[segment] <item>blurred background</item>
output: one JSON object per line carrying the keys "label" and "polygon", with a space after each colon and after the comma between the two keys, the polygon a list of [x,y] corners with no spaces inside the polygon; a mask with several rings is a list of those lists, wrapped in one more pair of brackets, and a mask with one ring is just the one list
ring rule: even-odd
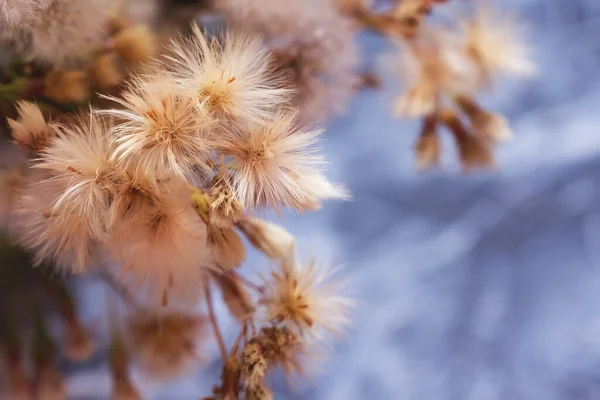
{"label": "blurred background", "polygon": [[[321,211],[304,216],[284,215],[282,224],[298,236],[300,252],[344,267],[344,274],[350,276],[352,294],[359,299],[349,334],[335,346],[329,359],[310,383],[287,384],[282,377],[274,377],[275,399],[524,400],[574,400],[600,399],[600,81],[600,3],[596,0],[507,0],[497,3],[507,10],[515,10],[531,25],[530,34],[540,72],[535,80],[503,82],[483,103],[509,117],[515,138],[497,149],[498,172],[462,175],[453,151],[444,152],[444,171],[421,174],[414,171],[413,145],[420,123],[391,119],[390,108],[398,80],[386,56],[396,51],[383,38],[368,34],[359,36],[365,58],[381,75],[384,84],[381,90],[363,92],[352,101],[347,114],[329,122],[324,144],[333,180],[347,184],[355,199],[350,202],[328,202]],[[144,381],[142,374],[133,374],[146,398],[160,400],[191,400],[209,392],[219,373],[217,349],[206,349],[204,366],[192,375],[166,386]],[[70,373],[69,388],[74,400],[106,399],[111,385],[100,358]],[[81,289],[88,311],[85,318],[99,332],[107,328],[99,319],[102,291],[92,283]],[[257,256],[247,262],[259,270],[267,261]],[[233,326],[221,304],[219,318],[226,325]],[[238,332],[228,331],[231,341]]]}

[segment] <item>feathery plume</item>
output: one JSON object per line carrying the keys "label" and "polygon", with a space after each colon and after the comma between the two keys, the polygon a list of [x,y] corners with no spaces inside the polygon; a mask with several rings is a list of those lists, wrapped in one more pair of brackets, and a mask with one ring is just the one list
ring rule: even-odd
{"label": "feathery plume", "polygon": [[299,127],[297,121],[297,113],[288,111],[280,111],[270,120],[264,124],[226,134],[218,144],[219,149],[224,156],[233,157],[233,186],[235,195],[245,208],[266,206],[275,208],[282,205],[301,209],[306,197],[305,189],[298,180],[304,175],[316,171],[325,161],[316,153],[318,138],[323,131],[317,130],[310,131]]}
{"label": "feathery plume", "polygon": [[122,120],[112,131],[116,137],[115,157],[119,163],[134,170],[135,175],[147,176],[152,180],[159,180],[172,173],[184,178],[192,172],[195,166],[201,166],[207,168],[206,163],[212,149],[207,130],[214,123],[202,105],[185,96],[180,95],[180,91],[174,81],[163,74],[134,79],[122,98],[111,98],[124,109],[113,109],[102,112]]}
{"label": "feathery plume", "polygon": [[243,216],[243,206],[236,197],[234,193],[233,182],[233,178],[231,174],[226,172],[220,172],[215,175],[211,184],[210,193],[210,210],[209,215],[210,223],[223,228],[227,228],[240,221]]}
{"label": "feathery plume", "polygon": [[239,34],[229,33],[218,39],[207,39],[198,26],[194,24],[192,37],[172,44],[172,55],[167,59],[173,63],[171,69],[178,82],[189,91],[189,96],[196,99],[218,118],[229,118],[256,123],[268,118],[275,108],[286,101],[290,91],[282,87],[282,83],[273,72],[270,53],[261,45],[260,41]]}
{"label": "feathery plume", "polygon": [[222,228],[217,226],[207,225],[208,235],[207,243],[213,257],[218,266],[221,270],[226,271],[241,266],[246,257],[246,253],[244,245],[238,234],[231,228]]}
{"label": "feathery plume", "polygon": [[0,4],[0,37],[4,34],[10,34],[12,30],[28,24],[34,19],[37,14],[43,12],[49,7],[50,7],[54,0],[3,0]]}
{"label": "feathery plume", "polygon": [[282,262],[271,272],[270,277],[263,277],[264,285],[264,290],[259,301],[266,321],[272,321],[278,323],[283,323],[291,329],[301,335],[306,334],[317,337],[321,337],[321,332],[326,331],[335,333],[342,327],[348,323],[348,313],[353,304],[351,300],[337,293],[339,289],[339,282],[330,280],[332,273],[318,271],[316,262],[312,261],[306,265],[301,265],[290,257]]}

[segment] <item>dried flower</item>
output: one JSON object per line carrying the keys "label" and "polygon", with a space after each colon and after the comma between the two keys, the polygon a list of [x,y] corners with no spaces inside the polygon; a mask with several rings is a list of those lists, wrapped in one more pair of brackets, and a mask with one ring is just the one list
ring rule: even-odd
{"label": "dried flower", "polygon": [[245,208],[265,206],[275,208],[280,205],[301,209],[306,198],[305,188],[299,181],[303,175],[315,172],[324,162],[320,155],[315,154],[318,137],[324,131],[316,130],[311,131],[300,128],[296,121],[297,113],[282,111],[266,123],[224,135],[219,144],[219,149],[224,155],[233,157],[234,169],[233,184],[235,195]]}
{"label": "dried flower", "polygon": [[337,332],[340,328],[348,323],[348,312],[353,304],[351,300],[338,294],[339,282],[330,281],[331,272],[320,272],[313,261],[304,266],[289,258],[281,262],[271,273],[271,277],[263,278],[264,284],[264,291],[259,301],[263,311],[265,320],[285,323],[289,328],[301,334],[309,334],[319,337],[323,331]]}
{"label": "dried flower", "polygon": [[45,89],[44,94],[49,98],[58,102],[65,103],[83,103],[88,100],[90,94],[90,90],[87,72],[80,70],[66,70],[54,69],[47,74],[45,78]]}
{"label": "dried flower", "polygon": [[202,335],[205,322],[203,316],[176,312],[171,312],[167,314],[156,315],[152,314],[134,314],[129,322],[130,339],[137,358],[144,370],[155,378],[166,379],[181,375],[190,369],[197,358],[196,345]]}
{"label": "dried flower", "polygon": [[282,260],[292,255],[295,243],[295,237],[288,232],[283,228],[279,226],[260,219],[252,218],[246,218],[238,224],[238,226],[254,246],[272,259],[277,260]]}
{"label": "dried flower", "polygon": [[33,153],[37,153],[50,144],[55,134],[54,127],[47,123],[39,107],[35,104],[20,100],[17,104],[17,109],[20,117],[16,120],[8,118],[8,123],[12,131],[12,135],[15,142],[22,148]]}
{"label": "dried flower", "polygon": [[122,30],[113,36],[107,45],[108,49],[114,49],[121,59],[125,61],[127,65],[134,66],[147,61],[155,55],[157,45],[154,36],[150,31],[146,25],[137,25]]}
{"label": "dried flower", "polygon": [[116,143],[115,158],[124,166],[134,168],[134,174],[154,180],[159,180],[172,173],[184,178],[192,172],[195,166],[206,166],[206,162],[212,148],[206,130],[211,126],[213,121],[202,106],[188,97],[182,96],[175,82],[164,75],[158,75],[134,79],[128,90],[121,98],[110,98],[122,106],[123,110],[117,109],[105,110],[107,114],[123,120],[112,131],[117,136]]}
{"label": "dried flower", "polygon": [[257,123],[269,117],[273,109],[286,101],[289,91],[283,88],[281,83],[273,73],[270,54],[257,40],[241,35],[229,33],[218,40],[217,39],[207,40],[198,27],[194,24],[192,37],[175,43],[172,47],[172,56],[167,59],[174,64],[171,69],[178,82],[189,91],[189,95],[197,100],[218,117],[232,118]]}
{"label": "dried flower", "polygon": [[530,50],[527,43],[522,36],[524,28],[514,16],[504,15],[494,12],[491,8],[480,7],[472,20],[463,22],[463,27],[466,38],[466,47],[468,54],[480,68],[480,80],[487,84],[493,73],[502,72],[525,76],[530,76],[535,73],[536,69],[530,58]]}
{"label": "dried flower", "polygon": [[297,207],[297,209],[305,211],[315,211],[321,208],[322,200],[336,199],[339,200],[349,200],[351,196],[347,189],[343,185],[333,184],[322,174],[318,172],[308,172],[308,171],[298,176],[298,183],[304,193],[304,199]]}
{"label": "dried flower", "polygon": [[261,345],[261,350],[263,355],[270,365],[280,367],[288,374],[293,374],[304,375],[305,366],[305,362],[308,358],[309,354],[305,345],[305,341],[293,330],[285,326],[268,326],[262,328],[259,333],[258,338]]}

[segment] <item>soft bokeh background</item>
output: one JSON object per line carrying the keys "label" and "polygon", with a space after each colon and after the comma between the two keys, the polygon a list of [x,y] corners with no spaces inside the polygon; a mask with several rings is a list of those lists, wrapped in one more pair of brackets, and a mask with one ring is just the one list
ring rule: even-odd
{"label": "soft bokeh background", "polygon": [[[379,38],[365,34],[360,38],[366,59],[382,73],[385,88],[376,92],[365,92],[352,101],[348,114],[331,122],[325,144],[333,178],[348,185],[355,197],[351,203],[328,203],[322,211],[302,217],[284,216],[282,223],[298,236],[301,253],[344,266],[353,283],[352,291],[360,302],[353,316],[354,324],[346,339],[336,345],[331,358],[311,385],[289,386],[275,377],[276,399],[523,400],[600,400],[600,0],[507,0],[500,3],[505,10],[517,10],[532,26],[530,33],[541,74],[531,82],[502,82],[497,91],[483,101],[509,117],[515,132],[514,140],[498,148],[499,172],[461,176],[448,140],[445,172],[414,173],[412,149],[419,123],[394,120],[388,115],[396,81],[384,56],[394,49]],[[219,373],[216,351],[206,347],[206,367],[180,381],[166,386],[146,381],[140,374],[134,374],[148,399],[161,400],[192,400],[208,394]],[[106,399],[110,385],[104,369],[96,360],[83,370],[73,371],[69,384],[74,400]],[[101,291],[92,286],[86,289],[89,322],[95,321]],[[266,266],[266,261],[255,255],[248,263],[257,268]],[[219,318],[231,329],[232,325],[221,305]],[[229,339],[237,333],[228,328]]]}

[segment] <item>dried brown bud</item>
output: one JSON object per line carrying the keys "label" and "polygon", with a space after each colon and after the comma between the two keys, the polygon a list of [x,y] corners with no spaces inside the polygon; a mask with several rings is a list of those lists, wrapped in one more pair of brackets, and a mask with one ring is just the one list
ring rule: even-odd
{"label": "dried brown bud", "polygon": [[88,100],[90,94],[90,90],[87,73],[80,70],[66,70],[54,69],[48,73],[45,79],[45,96],[55,101],[62,103],[83,103]]}
{"label": "dried brown bud", "polygon": [[460,96],[456,98],[456,103],[469,118],[471,122],[474,131],[481,139],[495,143],[506,141],[512,137],[511,131],[507,121],[502,115],[484,110],[472,99],[465,96]]}
{"label": "dried brown bud", "polygon": [[229,271],[224,273],[214,274],[215,281],[219,285],[224,301],[232,315],[240,322],[245,321],[251,316],[254,311],[254,305],[250,296],[244,286],[240,282],[239,276],[234,271]]}
{"label": "dried brown bud", "polygon": [[424,120],[422,129],[415,148],[416,154],[416,163],[417,170],[424,170],[434,166],[440,166],[440,144],[437,132],[437,116],[433,115],[428,115]]}
{"label": "dried brown bud", "polygon": [[8,124],[12,131],[12,135],[15,142],[22,148],[33,153],[38,153],[50,144],[55,135],[53,127],[47,123],[39,107],[35,104],[23,101],[20,101],[16,103],[19,116],[18,120],[8,119]]}
{"label": "dried brown bud", "polygon": [[240,266],[245,259],[246,255],[244,244],[238,234],[232,228],[222,228],[211,225],[207,225],[208,235],[207,241],[218,265],[222,270],[226,271]]}
{"label": "dried brown bud", "polygon": [[467,172],[479,168],[494,168],[495,164],[491,150],[487,144],[478,137],[472,135],[466,128],[457,116],[451,111],[445,110],[442,114],[442,120],[446,126],[452,133],[459,150],[459,154],[463,169]]}
{"label": "dried brown bud", "polygon": [[295,242],[295,237],[288,232],[283,228],[279,226],[260,219],[253,218],[249,218],[239,223],[239,227],[253,245],[272,259],[277,260],[281,260],[293,253]]}
{"label": "dried brown bud", "polygon": [[251,341],[244,346],[241,353],[241,359],[240,363],[241,371],[241,378],[247,388],[255,388],[261,386],[267,371],[268,363],[262,353],[262,349],[259,343],[255,341]]}
{"label": "dried brown bud", "polygon": [[154,36],[146,26],[142,25],[138,25],[119,31],[109,42],[107,47],[114,49],[119,56],[131,67],[140,63],[148,61],[156,52],[156,41]]}
{"label": "dried brown bud", "polygon": [[107,89],[119,85],[125,78],[124,68],[121,64],[122,62],[115,52],[108,52],[99,56],[95,61],[91,69],[91,76],[95,87],[99,89]]}

